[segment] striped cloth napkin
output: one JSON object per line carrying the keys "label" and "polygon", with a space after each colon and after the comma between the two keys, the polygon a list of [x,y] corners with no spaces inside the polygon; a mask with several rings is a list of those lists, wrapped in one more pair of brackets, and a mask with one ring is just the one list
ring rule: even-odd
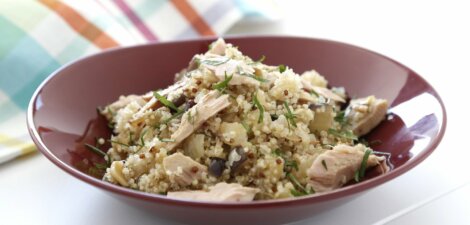
{"label": "striped cloth napkin", "polygon": [[35,89],[47,76],[61,65],[79,57],[99,52],[104,49],[133,45],[149,42],[206,36],[214,36],[221,35],[237,22],[248,17],[255,17],[270,20],[278,19],[279,14],[275,4],[269,0],[256,1],[242,0],[82,0],[1,0],[0,5],[0,163],[36,150],[27,133],[25,111]]}

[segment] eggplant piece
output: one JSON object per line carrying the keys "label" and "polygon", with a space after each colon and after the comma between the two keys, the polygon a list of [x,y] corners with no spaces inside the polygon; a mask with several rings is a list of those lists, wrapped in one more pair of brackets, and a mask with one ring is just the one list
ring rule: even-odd
{"label": "eggplant piece", "polygon": [[182,105],[186,102],[186,96],[183,94],[182,94],[177,98],[172,100],[172,103],[177,107],[181,106]]}
{"label": "eggplant piece", "polygon": [[247,155],[243,148],[244,147],[238,146],[231,150],[231,152],[229,153],[227,165],[231,170],[231,173],[232,175],[236,173],[244,162],[247,160]]}
{"label": "eggplant piece", "polygon": [[211,160],[208,170],[209,173],[215,177],[220,177],[225,169],[226,168],[225,163],[226,165],[226,160],[221,158],[216,157],[212,157]]}
{"label": "eggplant piece", "polygon": [[195,103],[194,99],[191,99],[187,101],[184,108],[184,111],[188,111],[189,109],[195,105],[197,104]]}

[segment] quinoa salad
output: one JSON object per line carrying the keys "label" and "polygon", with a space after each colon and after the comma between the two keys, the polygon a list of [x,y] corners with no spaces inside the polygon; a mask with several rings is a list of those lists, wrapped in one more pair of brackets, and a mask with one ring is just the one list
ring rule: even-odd
{"label": "quinoa salad", "polygon": [[137,190],[185,200],[240,202],[287,198],[323,193],[337,189],[349,183],[359,182],[364,179],[367,170],[375,169],[381,173],[389,172],[386,156],[373,150],[358,138],[368,133],[384,119],[387,113],[388,105],[387,100],[369,96],[352,99],[348,97],[344,88],[338,87],[330,88],[327,79],[314,70],[298,74],[286,65],[263,65],[264,56],[259,59],[252,59],[244,54],[235,46],[219,39],[210,45],[207,53],[194,55],[188,66],[176,75],[174,84],[164,89],[154,90],[142,95],[122,96],[115,102],[98,110],[109,122],[114,132],[110,139],[111,147],[103,153],[109,165],[102,179],[110,183]]}

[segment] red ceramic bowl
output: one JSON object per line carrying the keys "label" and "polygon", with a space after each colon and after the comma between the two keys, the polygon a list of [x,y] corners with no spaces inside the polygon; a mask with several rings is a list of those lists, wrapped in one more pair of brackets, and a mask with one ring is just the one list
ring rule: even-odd
{"label": "red ceramic bowl", "polygon": [[446,124],[446,115],[444,106],[438,94],[426,81],[413,71],[398,62],[376,53],[358,47],[336,42],[309,38],[260,36],[226,38],[226,41],[237,46],[246,54],[256,59],[265,54],[267,64],[286,64],[299,73],[314,68],[326,77],[332,86],[344,86],[351,96],[364,96],[373,94],[379,97],[388,99],[391,104],[390,116],[367,136],[367,140],[380,140],[382,143],[371,147],[377,150],[391,153],[390,161],[393,166],[391,171],[383,175],[369,173],[366,180],[331,192],[299,198],[243,203],[214,203],[169,199],[161,195],[151,194],[125,188],[105,182],[90,175],[89,163],[103,160],[83,148],[83,143],[94,143],[94,137],[109,137],[110,133],[105,120],[96,113],[96,107],[105,105],[115,100],[121,95],[136,93],[142,93],[164,87],[172,83],[174,74],[186,66],[193,55],[207,50],[208,45],[214,38],[152,44],[112,50],[80,59],[59,69],[43,82],[33,96],[29,106],[27,120],[31,136],[41,152],[56,165],[75,177],[107,192],[129,203],[141,206],[164,218],[187,223],[212,224],[276,224],[300,220],[326,209],[338,206],[357,195],[392,179],[408,171],[424,160],[437,146],[443,136]]}

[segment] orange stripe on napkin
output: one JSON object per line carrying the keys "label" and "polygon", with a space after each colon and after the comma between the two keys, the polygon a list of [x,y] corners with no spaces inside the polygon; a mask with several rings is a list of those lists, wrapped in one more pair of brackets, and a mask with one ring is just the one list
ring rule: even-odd
{"label": "orange stripe on napkin", "polygon": [[198,33],[204,36],[208,36],[215,35],[215,33],[206,22],[195,10],[187,1],[188,0],[171,0],[172,3],[187,20],[195,29]]}
{"label": "orange stripe on napkin", "polygon": [[40,0],[41,3],[55,12],[64,19],[65,22],[69,24],[72,28],[84,37],[97,46],[102,49],[118,46],[117,42],[93,24],[88,21],[76,11],[62,2],[55,0]]}

